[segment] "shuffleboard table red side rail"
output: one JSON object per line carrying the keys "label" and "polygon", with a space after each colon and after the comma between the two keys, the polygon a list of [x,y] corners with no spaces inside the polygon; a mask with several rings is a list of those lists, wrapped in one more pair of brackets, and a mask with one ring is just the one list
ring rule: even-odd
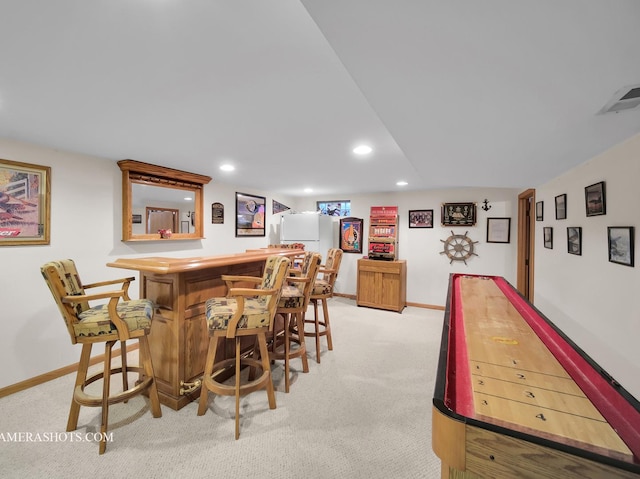
{"label": "shuffleboard table red side rail", "polygon": [[451,417],[469,424],[527,440],[539,444],[554,447],[587,458],[640,473],[640,403],[548,319],[532,305],[504,278],[491,276],[482,276],[492,279],[508,299],[602,415],[616,431],[635,456],[632,464],[550,440],[474,419],[473,393],[465,337],[459,277],[477,275],[451,274],[450,279],[433,403],[438,410]]}

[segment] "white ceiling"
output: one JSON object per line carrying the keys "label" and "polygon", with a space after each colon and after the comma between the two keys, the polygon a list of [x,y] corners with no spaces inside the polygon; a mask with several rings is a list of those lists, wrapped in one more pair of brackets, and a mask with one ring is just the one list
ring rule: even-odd
{"label": "white ceiling", "polygon": [[[473,186],[525,188],[538,186],[640,131],[640,109],[602,115],[596,114],[622,86],[640,83],[640,3],[636,0],[9,0],[0,0],[0,136],[114,160],[132,159],[213,176],[214,181],[235,184],[248,192],[257,189],[298,196],[309,186],[319,195],[347,197],[349,193],[395,191],[397,180],[408,180],[408,190]],[[357,159],[350,150],[359,142],[368,142],[375,150],[367,159]],[[233,162],[238,169],[231,174],[217,170],[223,162]]]}

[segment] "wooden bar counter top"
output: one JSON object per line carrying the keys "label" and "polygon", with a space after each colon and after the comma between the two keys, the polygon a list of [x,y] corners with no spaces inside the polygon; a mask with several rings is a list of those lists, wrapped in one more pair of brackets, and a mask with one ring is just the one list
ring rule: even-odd
{"label": "wooden bar counter top", "polygon": [[[268,256],[276,254],[291,257],[301,254],[302,250],[265,248],[241,253],[212,256],[181,258],[159,257],[121,258],[106,264],[111,267],[139,271],[140,288],[139,297],[152,300],[155,304],[155,314],[149,337],[152,359],[161,402],[177,411],[199,396],[199,389],[196,385],[203,373],[209,338],[205,318],[205,303],[208,298],[226,296],[227,286],[220,276],[229,275],[262,276],[265,261]],[[233,355],[233,348],[221,347],[219,351],[221,357]]]}

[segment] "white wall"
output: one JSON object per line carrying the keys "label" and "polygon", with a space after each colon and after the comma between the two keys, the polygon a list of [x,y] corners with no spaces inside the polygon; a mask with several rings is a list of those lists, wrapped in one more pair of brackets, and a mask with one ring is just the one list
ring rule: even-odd
{"label": "white wall", "polygon": [[[407,260],[407,302],[440,306],[445,306],[449,273],[460,272],[503,276],[514,285],[516,280],[517,198],[521,190],[505,189],[468,188],[462,189],[435,190],[364,195],[352,195],[344,194],[339,198],[314,198],[299,202],[301,210],[315,210],[316,200],[351,199],[352,216],[364,219],[364,232],[368,232],[371,206],[398,206],[400,218],[398,236],[398,258]],[[477,222],[475,227],[442,227],[440,209],[442,202],[477,202]],[[443,241],[452,234],[465,234],[478,243],[473,246],[477,254],[465,264],[461,262],[450,264],[450,260],[440,253],[443,249]],[[363,254],[344,254],[336,288],[339,293],[356,295],[357,260],[366,255],[368,242],[363,243]],[[486,217],[511,217],[511,243],[486,243]],[[434,209],[434,228],[408,228],[408,210]],[[481,207],[481,203],[485,198],[489,200],[490,209],[486,213]]]}
{"label": "white wall", "polygon": [[[516,227],[518,190],[494,189],[464,189],[368,195],[341,194],[333,198],[296,199],[276,196],[267,191],[246,191],[267,197],[267,237],[235,238],[235,192],[245,190],[212,182],[205,189],[205,241],[121,243],[121,172],[112,161],[0,139],[0,158],[52,166],[51,245],[0,247],[0,295],[2,331],[0,338],[0,360],[5,366],[0,374],[0,388],[76,362],[79,356],[79,347],[71,345],[59,313],[39,272],[40,265],[50,260],[69,257],[75,259],[85,282],[127,276],[132,272],[105,267],[106,263],[119,257],[153,255],[183,257],[230,253],[278,242],[279,216],[271,214],[271,199],[278,201],[300,211],[315,209],[316,201],[349,198],[352,203],[352,215],[364,219],[367,231],[370,206],[396,205],[400,210],[399,257],[408,263],[408,302],[444,306],[449,273],[460,272],[501,275],[514,284],[516,275]],[[634,299],[640,287],[640,270],[608,262],[606,226],[638,226],[640,197],[640,134],[537,189],[536,199],[545,203],[545,220],[536,224],[535,283],[535,305],[574,341],[636,397],[640,399],[640,348],[636,345],[640,334],[639,305]],[[471,228],[444,228],[439,225],[441,202],[478,202],[478,224]],[[467,263],[450,263],[441,252],[443,241],[452,231],[466,233],[475,241],[478,255]],[[584,204],[584,186],[606,180],[607,215],[586,218]],[[511,244],[486,244],[486,217],[512,217]],[[337,292],[348,294],[356,293],[356,262],[362,255],[346,254],[337,285]],[[434,209],[434,229],[409,229],[407,223],[409,209]],[[566,226],[581,226],[583,230],[583,256],[569,255],[566,250]],[[555,220],[553,214],[554,196],[567,193],[567,220]],[[219,201],[225,206],[225,222],[221,225],[211,225],[210,204]],[[542,226],[554,226],[554,250],[542,248]],[[479,207],[486,197],[492,208],[487,213]]]}
{"label": "white wall", "polygon": [[[5,366],[0,374],[0,388],[10,385],[76,362],[79,357],[79,346],[72,346],[61,317],[40,274],[39,266],[53,259],[74,258],[85,283],[128,276],[134,272],[106,267],[106,263],[125,256],[152,256],[187,257],[239,252],[278,242],[279,215],[271,215],[271,201],[275,200],[300,211],[315,209],[316,199],[298,199],[276,196],[267,191],[249,191],[213,181],[205,187],[205,240],[122,243],[121,238],[121,172],[113,161],[0,139],[0,158],[51,166],[51,244],[39,246],[0,246],[0,295],[2,330],[0,337],[0,360]],[[467,189],[374,195],[338,195],[352,200],[353,216],[364,218],[367,231],[370,206],[396,205],[400,208],[399,257],[408,261],[408,301],[443,306],[445,301],[449,273],[460,271],[501,275],[513,282],[515,278],[515,223],[518,191],[498,189]],[[442,202],[482,202],[487,197],[492,207],[488,214],[478,207],[478,226],[470,228],[454,228],[455,232],[466,233],[476,242],[477,255],[465,265],[460,263],[449,264],[449,260],[439,253],[443,248],[441,240],[450,235],[451,228],[441,228],[439,207]],[[235,238],[235,191],[261,195],[267,198],[267,237]],[[486,244],[486,216],[513,217],[510,244]],[[362,255],[346,254],[337,286],[337,292],[356,295],[356,262]],[[434,209],[434,229],[408,229],[408,209]],[[225,206],[225,220],[223,225],[211,225],[210,204],[219,201]],[[137,283],[133,283],[132,296],[137,295]]]}
{"label": "white wall", "polygon": [[[634,396],[640,400],[640,307],[636,297],[640,291],[640,263],[634,268],[608,262],[607,226],[632,226],[637,228],[640,220],[640,134],[585,163],[548,183],[537,188],[535,201],[544,201],[544,221],[536,223],[535,284],[535,305],[579,346],[606,370]],[[606,181],[606,215],[586,217],[584,188],[600,181]],[[583,242],[581,256],[568,254],[566,227],[582,227]],[[567,193],[567,220],[554,220],[554,196]],[[544,248],[542,242],[542,229],[545,225],[553,227],[553,249]]]}

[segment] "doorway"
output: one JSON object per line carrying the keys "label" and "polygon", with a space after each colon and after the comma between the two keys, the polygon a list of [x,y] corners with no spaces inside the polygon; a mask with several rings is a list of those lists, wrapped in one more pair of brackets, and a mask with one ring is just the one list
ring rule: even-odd
{"label": "doorway", "polygon": [[517,289],[527,300],[533,303],[534,293],[534,263],[535,241],[535,189],[529,189],[519,194],[518,199],[518,232],[517,255]]}
{"label": "doorway", "polygon": [[178,232],[178,224],[179,210],[157,207],[146,207],[146,234],[154,234],[161,230],[170,230],[173,232]]}

